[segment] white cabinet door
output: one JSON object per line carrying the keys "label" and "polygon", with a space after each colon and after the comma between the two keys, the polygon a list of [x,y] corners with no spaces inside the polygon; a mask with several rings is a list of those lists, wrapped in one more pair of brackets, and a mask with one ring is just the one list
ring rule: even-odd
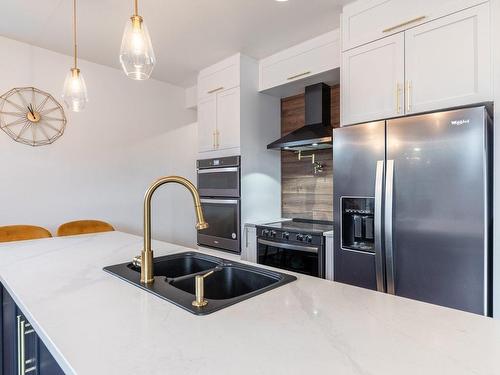
{"label": "white cabinet door", "polygon": [[287,84],[291,82],[305,78],[314,76],[327,71],[333,70],[338,68],[340,64],[340,39],[338,30],[335,30],[295,46],[264,59],[260,63],[260,91]]}
{"label": "white cabinet door", "polygon": [[406,57],[406,113],[412,113],[444,108],[486,101],[492,99],[491,76],[489,2],[405,31]]}
{"label": "white cabinet door", "polygon": [[238,54],[222,61],[201,71],[198,77],[198,98],[201,100],[217,92],[230,89],[240,85],[240,55]]}
{"label": "white cabinet door", "polygon": [[215,138],[217,115],[217,100],[215,94],[199,101],[198,106],[198,152],[205,152],[215,150]]}
{"label": "white cabinet door", "polygon": [[241,259],[247,261],[257,263],[257,246],[256,227],[245,227],[245,242],[242,247]]}
{"label": "white cabinet door", "polygon": [[404,89],[404,34],[400,33],[342,53],[341,84],[342,125],[346,125],[398,116],[403,114]]}
{"label": "white cabinet door", "polygon": [[217,126],[216,149],[227,149],[240,147],[240,90],[238,86],[237,88],[224,91],[217,94]]}
{"label": "white cabinet door", "polygon": [[484,0],[374,0],[360,0],[348,4],[343,8],[342,21],[342,46],[344,51],[405,30],[418,25],[422,23],[431,21],[478,4],[486,1]]}

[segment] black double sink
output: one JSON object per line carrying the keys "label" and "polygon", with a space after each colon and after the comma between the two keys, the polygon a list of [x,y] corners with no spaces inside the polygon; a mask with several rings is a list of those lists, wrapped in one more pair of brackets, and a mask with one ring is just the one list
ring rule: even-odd
{"label": "black double sink", "polygon": [[[155,258],[153,259],[155,280],[151,285],[140,284],[140,268],[135,266],[130,262],[105,267],[104,270],[114,275],[164,299],[196,315],[206,315],[296,280],[296,277],[283,273],[272,271],[195,252],[186,252]],[[204,280],[204,294],[208,304],[202,308],[191,305],[195,298],[195,279],[196,275],[204,274],[212,270],[216,271]]]}

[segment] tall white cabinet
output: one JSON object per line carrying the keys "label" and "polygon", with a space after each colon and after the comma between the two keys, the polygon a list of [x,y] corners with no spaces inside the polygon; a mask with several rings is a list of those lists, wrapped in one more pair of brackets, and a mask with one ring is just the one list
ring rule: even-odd
{"label": "tall white cabinet", "polygon": [[[343,27],[351,27],[343,32],[344,50],[342,54],[341,79],[342,111],[342,125],[346,125],[459,106],[492,100],[492,79],[489,1],[476,5],[477,1],[448,1],[441,8],[427,4],[427,13],[422,3],[404,6],[406,0],[399,0],[401,4],[394,8],[392,14],[383,16],[384,24],[374,26],[371,22],[361,26],[357,17],[366,18],[361,8],[378,3],[373,7],[364,10],[373,16],[386,6],[386,2],[365,0],[345,7],[347,14],[343,15]],[[393,14],[397,20],[399,11],[411,19],[391,27],[389,16]],[[369,36],[382,38],[367,43]],[[452,12],[451,14],[443,15],[443,11]],[[421,14],[429,14],[433,16],[416,16]]]}
{"label": "tall white cabinet", "polygon": [[[281,216],[281,186],[280,153],[272,150],[267,150],[267,145],[280,137],[280,99],[263,93],[259,92],[259,62],[242,54],[237,54],[200,71],[198,78],[198,159],[205,159],[241,155],[241,224]],[[244,231],[242,226],[242,250],[246,247]]]}

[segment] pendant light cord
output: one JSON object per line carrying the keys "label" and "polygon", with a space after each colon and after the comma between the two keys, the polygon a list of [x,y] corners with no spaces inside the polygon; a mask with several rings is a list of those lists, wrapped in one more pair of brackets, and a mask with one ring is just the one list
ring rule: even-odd
{"label": "pendant light cord", "polygon": [[138,16],[138,0],[134,0],[134,16]]}
{"label": "pendant light cord", "polygon": [[76,0],[73,0],[73,32],[74,52],[74,68],[77,69],[77,28],[76,5]]}

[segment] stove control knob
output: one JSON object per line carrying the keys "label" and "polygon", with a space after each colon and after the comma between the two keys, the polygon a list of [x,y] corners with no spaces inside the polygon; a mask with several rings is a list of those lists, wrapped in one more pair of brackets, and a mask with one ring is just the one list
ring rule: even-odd
{"label": "stove control knob", "polygon": [[297,234],[296,236],[296,240],[298,241],[302,241],[304,240],[304,236],[301,234]]}
{"label": "stove control knob", "polygon": [[310,235],[306,235],[305,237],[305,241],[309,243],[313,242],[312,241],[312,236]]}
{"label": "stove control knob", "polygon": [[262,232],[262,236],[267,237],[269,236],[269,230],[267,229],[263,229]]}
{"label": "stove control knob", "polygon": [[282,239],[288,240],[289,238],[289,233],[287,232],[283,232],[282,235]]}
{"label": "stove control knob", "polygon": [[275,230],[271,230],[270,232],[270,236],[272,237],[276,237],[276,231]]}

